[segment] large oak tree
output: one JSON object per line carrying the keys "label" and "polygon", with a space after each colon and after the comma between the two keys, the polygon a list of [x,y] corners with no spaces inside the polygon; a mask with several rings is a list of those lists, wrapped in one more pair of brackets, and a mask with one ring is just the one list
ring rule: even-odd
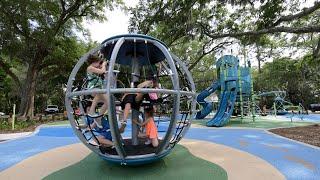
{"label": "large oak tree", "polygon": [[[71,59],[67,57],[63,59],[63,55],[67,56],[68,53],[57,55],[56,53],[62,52],[61,49],[66,53],[66,47],[60,46],[66,46],[66,42],[76,40],[76,33],[86,33],[82,23],[86,20],[102,20],[106,19],[105,14],[105,9],[109,9],[122,2],[119,0],[58,0],[49,1],[27,0],[0,0],[0,27],[1,31],[0,36],[0,68],[9,76],[13,79],[20,91],[20,95],[21,99],[19,109],[20,116],[33,116],[35,98],[37,83],[40,73],[48,71],[53,66],[57,66],[64,67],[65,62]],[[25,68],[25,72],[20,72],[20,78],[14,70],[15,63],[21,63]]]}

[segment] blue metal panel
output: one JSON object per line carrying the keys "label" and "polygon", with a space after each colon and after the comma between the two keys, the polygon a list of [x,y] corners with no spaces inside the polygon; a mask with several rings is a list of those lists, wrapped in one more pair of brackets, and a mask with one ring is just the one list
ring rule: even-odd
{"label": "blue metal panel", "polygon": [[[121,35],[112,37],[105,40],[102,44],[106,43],[111,41],[111,43],[104,44],[100,51],[103,53],[106,59],[110,60],[112,52],[117,41],[119,39],[123,37],[126,39],[122,46],[121,47],[117,56],[116,63],[131,66],[132,64],[132,58],[136,57],[138,60],[140,66],[155,64],[165,59],[165,57],[161,50],[152,43],[148,42],[148,43],[145,42],[149,40],[151,41],[155,41],[159,42],[166,47],[167,47],[164,43],[159,40],[156,39],[149,36],[137,34],[124,34],[126,35]],[[135,41],[134,38],[138,38]]]}

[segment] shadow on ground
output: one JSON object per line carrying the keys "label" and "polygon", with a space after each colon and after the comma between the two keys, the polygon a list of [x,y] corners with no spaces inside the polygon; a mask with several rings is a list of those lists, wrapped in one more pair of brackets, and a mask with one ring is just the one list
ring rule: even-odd
{"label": "shadow on ground", "polygon": [[131,166],[122,166],[109,163],[103,160],[96,154],[92,153],[80,162],[56,172],[46,177],[45,180],[56,179],[113,179],[128,179],[132,180],[137,179],[141,180],[146,179],[152,179],[154,180],[163,179],[167,180],[172,179],[182,179],[186,180],[203,179],[218,179],[220,180],[227,179],[227,175],[226,171],[217,165],[194,156],[184,147],[178,144],[177,146],[170,155],[159,161],[154,163],[141,166],[129,167]]}

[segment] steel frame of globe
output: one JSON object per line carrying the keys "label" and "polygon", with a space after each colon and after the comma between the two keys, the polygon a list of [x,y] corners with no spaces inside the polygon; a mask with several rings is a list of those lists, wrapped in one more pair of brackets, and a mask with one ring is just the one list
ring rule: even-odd
{"label": "steel frame of globe", "polygon": [[[196,95],[195,90],[195,86],[191,75],[187,68],[178,57],[170,53],[164,45],[155,40],[136,37],[121,37],[119,38],[110,40],[93,49],[80,58],[71,73],[68,82],[65,100],[68,118],[74,131],[83,143],[90,149],[105,159],[112,162],[117,162],[122,164],[133,163],[150,162],[163,157],[169,153],[171,149],[168,146],[175,130],[180,103],[180,95],[192,96],[190,122],[194,115],[196,103],[195,99]],[[174,95],[173,109],[169,126],[167,132],[155,153],[143,155],[127,156],[122,144],[120,132],[117,127],[117,123],[115,105],[113,94],[120,93],[131,93],[137,92],[146,93],[154,92]],[[112,88],[111,84],[113,76],[113,71],[117,56],[122,44],[127,40],[131,41],[135,41],[139,40],[148,43],[152,43],[162,51],[167,61],[172,72],[170,75],[173,86],[173,90],[165,89],[128,88]],[[71,105],[72,97],[77,96],[93,94],[97,94],[98,93],[104,93],[108,94],[108,117],[110,125],[110,129],[115,147],[118,155],[102,154],[98,148],[88,144],[82,133],[78,131],[72,112],[73,112]],[[72,92],[72,87],[75,77],[81,66],[85,63],[88,56],[100,50],[104,44],[113,43],[117,41],[112,52],[109,64],[109,69],[108,69],[106,89],[96,89]],[[176,61],[186,74],[186,79],[190,82],[191,91],[180,91],[179,86],[179,80],[177,71],[174,60]],[[187,131],[191,124],[191,123],[183,130],[182,137]]]}

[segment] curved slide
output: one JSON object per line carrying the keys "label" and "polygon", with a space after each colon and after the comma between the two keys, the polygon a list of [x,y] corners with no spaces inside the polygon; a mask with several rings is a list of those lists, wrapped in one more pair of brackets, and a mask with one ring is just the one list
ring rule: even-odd
{"label": "curved slide", "polygon": [[[233,82],[227,82],[226,85],[226,89],[222,92],[218,109],[214,117],[205,124],[210,127],[214,126],[219,127],[220,127],[226,124],[231,116],[234,108],[234,106],[236,99],[237,91]],[[197,97],[197,102],[203,106],[202,110],[197,112],[196,117],[198,119],[202,119],[206,117],[213,109],[213,108],[212,104],[204,100],[204,99],[210,95],[219,88],[220,88],[220,83],[218,82],[214,82],[211,86],[200,93]]]}
{"label": "curved slide", "polygon": [[233,111],[237,93],[235,86],[229,90],[226,90],[222,93],[221,98],[222,96],[219,107],[214,117],[206,123],[207,126],[212,127],[212,126],[219,127],[224,126],[229,120],[231,116]]}
{"label": "curved slide", "polygon": [[205,98],[209,96],[219,88],[220,88],[220,84],[217,80],[217,82],[213,82],[211,86],[201,92],[197,97],[197,102],[202,106],[202,110],[198,111],[196,115],[196,119],[202,119],[206,117],[213,109],[213,107],[212,103],[205,101]]}

